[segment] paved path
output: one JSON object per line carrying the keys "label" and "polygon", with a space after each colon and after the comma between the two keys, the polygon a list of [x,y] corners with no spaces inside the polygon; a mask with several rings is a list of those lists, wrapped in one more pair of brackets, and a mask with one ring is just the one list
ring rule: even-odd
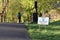
{"label": "paved path", "polygon": [[0,40],[30,40],[29,37],[27,30],[24,24],[18,24],[14,23],[16,24],[12,23],[0,23]]}

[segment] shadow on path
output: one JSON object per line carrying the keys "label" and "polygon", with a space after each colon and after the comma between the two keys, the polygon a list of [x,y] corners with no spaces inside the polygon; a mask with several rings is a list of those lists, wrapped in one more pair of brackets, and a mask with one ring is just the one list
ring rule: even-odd
{"label": "shadow on path", "polygon": [[12,23],[0,23],[0,40],[30,40],[26,27],[24,24],[20,24],[14,23],[16,24]]}

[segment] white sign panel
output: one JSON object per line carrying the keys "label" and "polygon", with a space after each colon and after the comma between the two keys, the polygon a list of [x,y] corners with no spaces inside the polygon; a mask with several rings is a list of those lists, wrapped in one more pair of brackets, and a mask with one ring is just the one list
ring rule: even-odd
{"label": "white sign panel", "polygon": [[44,25],[48,25],[49,23],[49,17],[38,17],[38,24]]}

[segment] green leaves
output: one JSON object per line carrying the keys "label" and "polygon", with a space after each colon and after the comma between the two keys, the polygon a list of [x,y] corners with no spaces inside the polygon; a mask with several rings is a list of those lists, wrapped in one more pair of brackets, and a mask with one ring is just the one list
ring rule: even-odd
{"label": "green leaves", "polygon": [[[8,16],[10,13],[11,17],[13,13],[14,16],[17,16],[17,13],[20,11],[22,15],[22,17],[25,15],[30,15],[25,17],[24,18],[25,21],[25,18],[28,19],[27,17],[31,16],[30,17],[29,19],[31,19],[32,13],[34,11],[33,7],[34,9],[34,4],[35,0],[9,0],[9,4],[7,8],[8,12],[7,11]],[[38,13],[41,13],[39,12],[43,13],[43,10],[45,13],[46,9],[48,11],[54,8],[55,9],[59,7],[55,6],[60,3],[60,0],[37,0],[38,4],[37,2],[38,8]],[[0,6],[0,11],[2,7],[1,8],[1,4]],[[0,5],[1,3],[1,0],[0,1]],[[26,20],[26,21],[27,21],[28,20]]]}

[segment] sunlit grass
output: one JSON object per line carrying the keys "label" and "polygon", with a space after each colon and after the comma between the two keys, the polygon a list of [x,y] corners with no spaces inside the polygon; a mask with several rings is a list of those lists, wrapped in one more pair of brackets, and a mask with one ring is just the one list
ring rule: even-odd
{"label": "sunlit grass", "polygon": [[[27,29],[28,27],[28,31],[30,35],[30,36],[32,39],[33,40],[60,40],[60,24],[58,24],[60,22],[57,22],[57,25],[56,23],[53,23],[49,25],[44,25],[32,24],[28,24]],[[55,25],[54,26],[54,24],[55,24]]]}

